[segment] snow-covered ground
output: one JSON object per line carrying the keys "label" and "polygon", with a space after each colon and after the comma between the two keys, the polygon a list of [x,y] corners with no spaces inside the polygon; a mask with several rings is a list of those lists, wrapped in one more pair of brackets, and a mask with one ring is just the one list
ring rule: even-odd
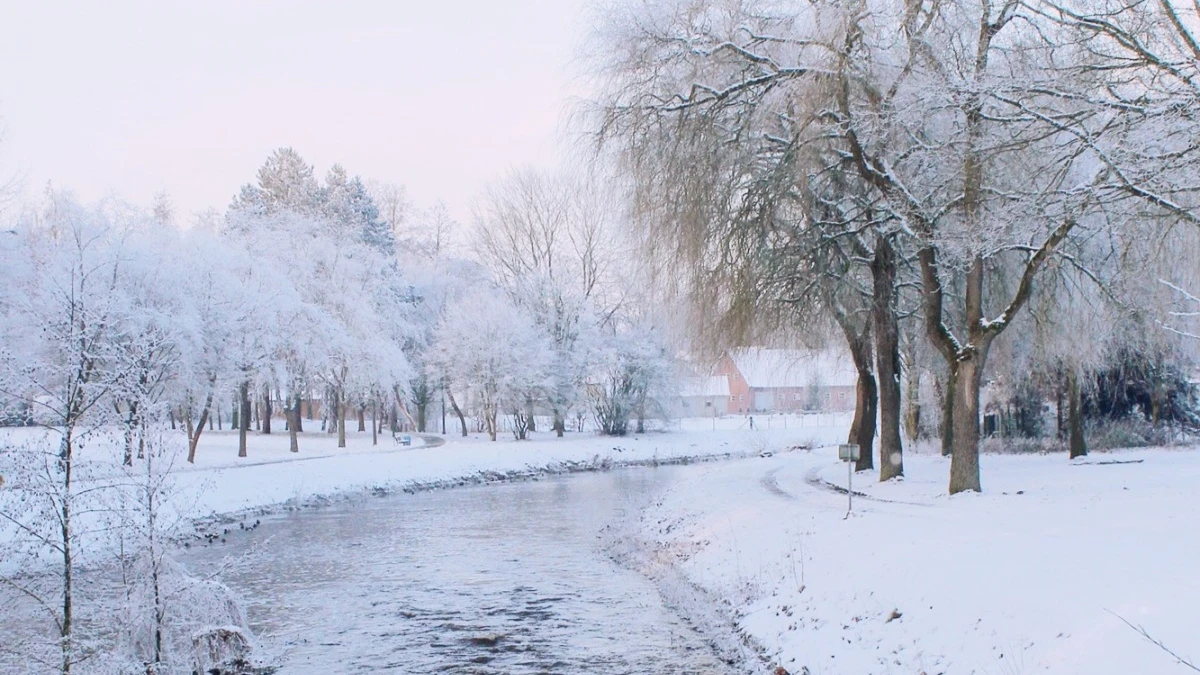
{"label": "snow-covered ground", "polygon": [[659,545],[658,560],[677,569],[707,592],[732,603],[740,628],[763,649],[769,660],[790,672],[817,675],[1086,673],[1090,675],[1189,672],[1121,620],[1138,625],[1186,658],[1200,660],[1196,613],[1200,600],[1200,508],[1200,452],[1168,450],[1106,453],[1072,464],[1064,455],[983,457],[984,493],[945,497],[948,461],[936,455],[906,456],[906,480],[881,485],[866,474],[857,475],[854,487],[869,496],[855,499],[853,516],[846,518],[847,498],[826,484],[845,485],[846,472],[831,448],[695,469],[642,517],[643,535]]}
{"label": "snow-covered ground", "polygon": [[334,499],[370,491],[394,491],[603,467],[761,454],[797,445],[819,445],[844,435],[847,422],[842,415],[820,418],[791,418],[786,428],[777,416],[769,428],[749,430],[746,418],[724,418],[712,430],[712,420],[688,420],[674,430],[613,438],[588,433],[570,434],[561,439],[541,431],[525,441],[516,441],[510,436],[491,443],[483,434],[445,436],[445,445],[425,445],[415,433],[413,447],[397,446],[389,436],[381,437],[379,446],[371,446],[370,432],[350,432],[346,449],[337,449],[334,437],[314,431],[304,434],[299,455],[287,452],[287,434],[255,435],[250,438],[248,458],[236,458],[236,433],[203,435],[195,467],[187,467],[180,475],[181,486],[193,485],[198,496],[192,511],[197,518]]}
{"label": "snow-covered ground", "polygon": [[849,420],[844,416],[769,418],[730,417],[686,420],[673,429],[612,439],[579,432],[560,439],[542,431],[528,441],[488,441],[483,435],[413,438],[414,446],[397,446],[387,434],[373,447],[369,433],[351,432],[345,450],[329,435],[313,430],[302,435],[300,454],[287,452],[287,434],[251,434],[248,458],[236,458],[237,436],[232,432],[205,433],[194,465],[177,466],[181,516],[202,519],[287,508],[374,493],[438,487],[614,466],[676,462],[725,457],[753,457],[745,461],[695,466],[641,515],[639,539],[651,541],[650,564],[700,588],[716,607],[731,607],[738,627],[768,658],[794,675],[937,674],[1015,675],[1034,672],[1108,674],[1187,672],[1123,621],[1134,623],[1193,661],[1200,658],[1194,607],[1200,606],[1200,509],[1196,509],[1200,451],[1164,450],[1106,453],[1070,463],[1063,455],[988,455],[983,458],[984,493],[945,497],[948,461],[938,456],[909,453],[904,481],[879,485],[869,474],[856,475],[854,515],[846,519],[846,496],[833,490],[847,479],[831,448],[808,450],[844,439]]}
{"label": "snow-covered ground", "polygon": [[[514,441],[511,434],[491,443],[484,434],[438,436],[411,434],[412,446],[399,445],[385,432],[373,446],[370,432],[348,432],[346,448],[338,448],[335,435],[313,430],[300,434],[300,453],[289,453],[287,432],[249,434],[247,458],[237,458],[238,434],[229,430],[203,433],[194,466],[183,462],[181,453],[173,463],[177,496],[173,504],[185,518],[196,519],[298,506],[351,497],[368,492],[391,492],[616,466],[674,462],[754,455],[800,445],[820,445],[844,435],[849,420],[843,415],[757,417],[752,431],[745,416],[676,421],[669,430],[609,439],[592,433],[569,433],[561,439],[548,432],[536,433],[527,441]],[[119,476],[119,450],[95,442],[86,449],[90,477]],[[5,439],[16,444],[47,432],[34,429],[4,429]],[[182,454],[184,439],[180,431],[175,444]]]}

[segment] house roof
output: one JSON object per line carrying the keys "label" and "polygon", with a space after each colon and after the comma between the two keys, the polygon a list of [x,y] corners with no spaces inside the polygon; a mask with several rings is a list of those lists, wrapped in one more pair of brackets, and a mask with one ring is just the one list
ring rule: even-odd
{"label": "house roof", "polygon": [[750,388],[770,388],[828,386],[855,386],[857,382],[857,372],[849,355],[837,349],[815,350],[751,348],[732,352],[729,357]]}
{"label": "house roof", "polygon": [[680,395],[684,397],[691,397],[696,396],[705,397],[709,396],[716,397],[728,397],[730,393],[727,376],[699,376],[682,378],[680,389]]}

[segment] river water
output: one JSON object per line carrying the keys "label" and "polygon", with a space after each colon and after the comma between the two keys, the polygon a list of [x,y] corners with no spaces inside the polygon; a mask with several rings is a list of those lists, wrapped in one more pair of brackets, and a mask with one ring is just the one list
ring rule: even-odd
{"label": "river water", "polygon": [[281,673],[303,675],[354,673],[573,674],[638,674],[729,673],[702,637],[667,607],[651,581],[616,564],[604,553],[601,538],[604,527],[636,515],[637,508],[666,486],[681,468],[627,470],[378,498],[269,518],[251,534],[231,533],[227,543],[192,550],[183,562],[199,569],[211,569],[219,557],[254,551],[250,563],[237,566],[223,580],[244,597],[251,626],[281,658]]}

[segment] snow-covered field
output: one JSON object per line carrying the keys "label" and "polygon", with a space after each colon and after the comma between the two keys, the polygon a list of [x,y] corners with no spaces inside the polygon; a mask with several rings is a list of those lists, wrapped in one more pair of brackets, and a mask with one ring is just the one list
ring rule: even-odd
{"label": "snow-covered field", "polygon": [[936,455],[907,456],[905,481],[879,485],[866,474],[857,475],[854,487],[869,496],[855,499],[853,515],[846,520],[847,499],[826,484],[845,485],[846,472],[832,448],[696,469],[643,517],[644,535],[659,544],[658,558],[713,595],[730,601],[742,630],[761,647],[773,665],[811,675],[1086,673],[1090,675],[1189,672],[1122,621],[1127,619],[1195,663],[1200,657],[1196,612],[1200,602],[1200,509],[1196,509],[1200,470],[1200,452],[1161,450],[1101,454],[1073,464],[1064,455],[983,457],[984,493],[945,497],[948,461]]}

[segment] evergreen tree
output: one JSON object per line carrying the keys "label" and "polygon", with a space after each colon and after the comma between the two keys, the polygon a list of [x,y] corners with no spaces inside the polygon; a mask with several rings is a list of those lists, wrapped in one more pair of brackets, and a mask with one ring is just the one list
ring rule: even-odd
{"label": "evergreen tree", "polygon": [[337,225],[340,234],[351,236],[356,233],[365,244],[389,256],[395,252],[395,238],[389,224],[381,218],[379,210],[360,177],[349,178],[347,173],[341,165],[335,164],[327,174],[325,187],[322,194],[325,214]]}
{"label": "evergreen tree", "polygon": [[307,214],[315,213],[322,203],[322,192],[313,172],[313,168],[291,147],[283,147],[274,151],[258,171],[256,184],[244,184],[230,206],[231,211],[256,215],[264,215],[286,210]]}

